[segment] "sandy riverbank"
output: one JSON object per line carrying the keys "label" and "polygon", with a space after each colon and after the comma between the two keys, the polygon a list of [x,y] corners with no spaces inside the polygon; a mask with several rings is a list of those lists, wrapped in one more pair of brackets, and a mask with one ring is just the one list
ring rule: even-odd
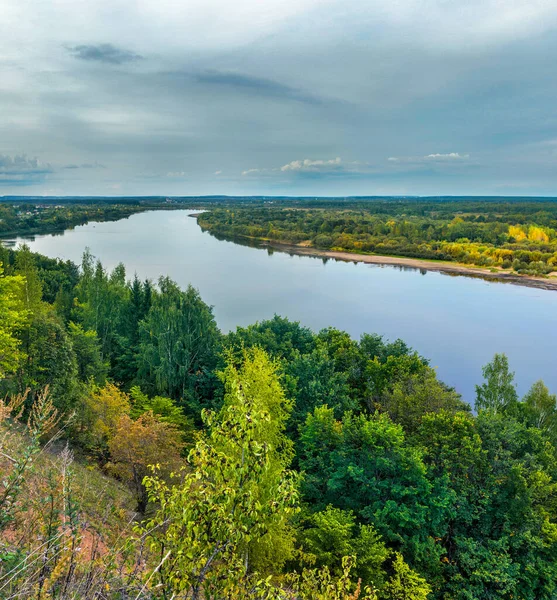
{"label": "sandy riverbank", "polygon": [[542,289],[557,291],[557,277],[546,278],[514,274],[500,270],[493,272],[488,269],[456,263],[401,257],[360,254],[345,252],[320,250],[315,248],[271,242],[261,242],[262,246],[299,255],[311,256],[351,262],[359,262],[371,264],[397,266],[406,267],[463,276],[481,278],[489,280],[493,280]]}
{"label": "sandy riverbank", "polygon": [[[487,268],[471,266],[465,264],[403,257],[361,254],[339,251],[321,250],[313,247],[260,240],[256,238],[241,237],[239,241],[250,242],[262,248],[270,248],[283,252],[299,255],[333,259],[348,262],[360,262],[370,264],[398,266],[448,274],[452,275],[479,278],[547,290],[557,291],[557,277],[538,277],[526,275],[520,275],[501,270],[493,271]],[[201,213],[192,213],[190,217],[197,218]]]}

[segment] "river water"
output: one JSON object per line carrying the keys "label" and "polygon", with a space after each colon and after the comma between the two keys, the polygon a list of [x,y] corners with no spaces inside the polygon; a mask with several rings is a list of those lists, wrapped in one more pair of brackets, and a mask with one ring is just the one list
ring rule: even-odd
{"label": "river water", "polygon": [[[191,284],[199,290],[204,300],[213,307],[218,325],[225,331],[279,314],[317,330],[330,325],[346,331],[356,338],[365,332],[379,333],[390,339],[401,338],[430,360],[442,380],[456,388],[468,402],[473,403],[476,383],[481,383],[481,367],[497,352],[506,352],[522,395],[536,379],[543,379],[553,392],[557,392],[557,293],[503,283],[405,268],[350,263],[289,254],[222,241],[201,230],[188,210],[141,213],[117,222],[91,223],[60,234],[39,236],[25,240],[33,251],[79,262],[86,246],[108,269],[123,262],[130,278],[135,272],[142,278],[156,279],[166,274],[184,287]],[[19,238],[8,242],[16,244],[25,241]]]}

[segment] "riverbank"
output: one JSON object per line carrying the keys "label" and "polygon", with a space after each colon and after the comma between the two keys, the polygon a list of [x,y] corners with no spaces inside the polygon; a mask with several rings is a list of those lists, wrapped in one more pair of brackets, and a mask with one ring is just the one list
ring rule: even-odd
{"label": "riverbank", "polygon": [[[51,235],[62,234],[66,231],[72,230],[77,227],[93,223],[112,222],[126,219],[134,215],[149,211],[168,210],[183,210],[183,208],[176,205],[144,205],[131,207],[124,210],[120,208],[122,206],[127,207],[127,205],[116,205],[116,207],[109,205],[75,205],[69,204],[63,206],[62,210],[68,207],[79,210],[83,210],[85,214],[73,214],[64,222],[41,222],[33,227],[21,227],[9,230],[0,231],[0,242],[5,242],[18,237],[29,239],[35,236],[44,235]],[[88,214],[94,209],[102,211],[95,214]]]}
{"label": "riverbank", "polygon": [[[455,276],[463,276],[507,283],[540,289],[557,291],[557,277],[539,277],[527,275],[522,275],[499,269],[495,271],[489,268],[483,268],[459,263],[404,257],[352,253],[344,251],[323,250],[302,245],[281,243],[276,241],[264,240],[242,236],[239,240],[252,243],[258,247],[271,249],[292,254],[350,262],[403,267],[443,273]],[[188,215],[196,219],[201,213],[195,213]],[[232,238],[225,238],[231,241],[236,241]],[[203,230],[212,233],[208,228]]]}
{"label": "riverbank", "polygon": [[315,248],[274,242],[260,242],[261,247],[269,247],[277,250],[299,255],[333,259],[348,262],[358,262],[370,264],[405,267],[460,276],[475,277],[489,280],[493,280],[540,289],[557,291],[557,277],[551,277],[547,278],[516,274],[506,271],[499,270],[495,272],[489,269],[477,267],[456,263],[401,257],[361,254],[339,251],[320,250]]}

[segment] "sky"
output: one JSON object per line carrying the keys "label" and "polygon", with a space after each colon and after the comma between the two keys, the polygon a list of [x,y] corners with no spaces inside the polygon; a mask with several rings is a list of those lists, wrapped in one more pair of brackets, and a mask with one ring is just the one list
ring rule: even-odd
{"label": "sky", "polygon": [[119,0],[1,0],[0,5],[0,195],[40,195],[383,195],[557,195],[557,0]]}

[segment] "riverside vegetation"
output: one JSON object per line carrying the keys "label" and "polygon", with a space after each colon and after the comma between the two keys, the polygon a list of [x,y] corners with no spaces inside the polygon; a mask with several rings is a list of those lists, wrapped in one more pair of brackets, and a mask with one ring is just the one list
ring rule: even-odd
{"label": "riverside vegetation", "polygon": [[93,221],[111,221],[125,218],[133,214],[147,210],[154,206],[159,209],[164,208],[160,204],[154,205],[130,201],[126,203],[81,204],[74,202],[58,205],[44,204],[28,201],[11,203],[0,202],[0,238],[12,235],[24,235],[63,231],[67,229]]}
{"label": "riverside vegetation", "polygon": [[192,287],[182,290],[164,276],[156,284],[128,278],[122,264],[109,273],[86,251],[81,266],[34,254],[25,246],[18,250],[0,249],[0,384],[3,400],[0,407],[0,598],[80,598],[352,600],[551,599],[557,595],[557,398],[538,380],[523,399],[518,398],[506,356],[498,355],[483,369],[484,380],[477,386],[476,413],[439,380],[426,359],[399,340],[390,343],[371,333],[356,341],[332,327],[317,333],[280,317],[224,334],[218,330],[211,310]]}
{"label": "riverside vegetation", "polygon": [[529,275],[544,276],[557,271],[557,202],[553,200],[517,200],[496,198],[489,200],[432,198],[428,199],[380,199],[348,202],[299,200],[288,203],[249,207],[239,205],[220,208],[213,207],[198,216],[199,224],[208,231],[229,238],[248,238],[262,241],[294,244],[326,250],[449,261]]}

